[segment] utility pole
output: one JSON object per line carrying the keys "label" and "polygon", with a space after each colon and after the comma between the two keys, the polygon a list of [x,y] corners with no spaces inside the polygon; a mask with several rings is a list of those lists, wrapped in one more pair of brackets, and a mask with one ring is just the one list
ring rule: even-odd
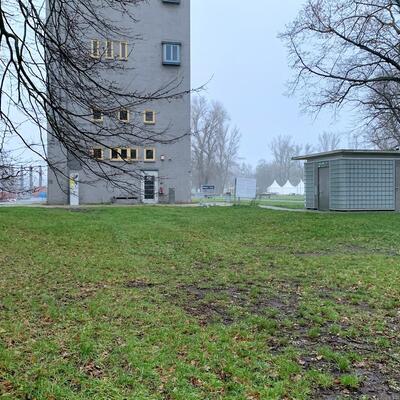
{"label": "utility pole", "polygon": [[32,192],[33,190],[33,168],[31,165],[29,168],[29,191]]}
{"label": "utility pole", "polygon": [[20,171],[20,196],[21,196],[24,190],[24,169],[22,165],[21,164]]}
{"label": "utility pole", "polygon": [[42,187],[43,181],[43,175],[42,166],[39,166],[39,187]]}

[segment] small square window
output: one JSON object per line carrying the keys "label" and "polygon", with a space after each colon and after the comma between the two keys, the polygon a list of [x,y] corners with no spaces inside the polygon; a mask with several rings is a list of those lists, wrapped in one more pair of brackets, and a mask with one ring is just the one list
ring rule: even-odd
{"label": "small square window", "polygon": [[112,149],[111,150],[111,160],[119,160],[120,158],[120,152],[118,148],[114,148]]}
{"label": "small square window", "polygon": [[156,115],[154,111],[150,110],[146,110],[144,113],[144,123],[147,124],[155,124],[156,122]]}
{"label": "small square window", "polygon": [[107,40],[106,43],[106,48],[105,55],[106,59],[113,59],[114,57],[113,41],[109,40]]}
{"label": "small square window", "polygon": [[103,114],[101,110],[97,109],[92,109],[92,120],[96,122],[102,122],[103,120]]}
{"label": "small square window", "polygon": [[166,65],[180,65],[181,63],[181,44],[179,43],[175,43],[165,42],[167,43],[163,43],[163,64]]}
{"label": "small square window", "polygon": [[128,58],[128,43],[124,41],[123,41],[121,42],[120,43],[120,50],[119,59],[122,60],[127,60]]}
{"label": "small square window", "polygon": [[124,160],[127,160],[128,158],[128,149],[120,149],[120,158]]}
{"label": "small square window", "polygon": [[96,148],[92,150],[92,155],[94,159],[98,160],[102,160],[103,158],[103,149],[99,148]]}
{"label": "small square window", "polygon": [[100,58],[100,41],[98,40],[92,40],[91,43],[91,57],[94,58]]}
{"label": "small square window", "polygon": [[144,161],[155,161],[155,149],[153,148],[145,148],[144,151]]}
{"label": "small square window", "polygon": [[138,159],[138,149],[136,148],[131,148],[130,151],[130,159],[133,161],[137,161]]}
{"label": "small square window", "polygon": [[123,109],[121,110],[119,110],[118,115],[120,121],[125,122],[129,122],[129,110]]}

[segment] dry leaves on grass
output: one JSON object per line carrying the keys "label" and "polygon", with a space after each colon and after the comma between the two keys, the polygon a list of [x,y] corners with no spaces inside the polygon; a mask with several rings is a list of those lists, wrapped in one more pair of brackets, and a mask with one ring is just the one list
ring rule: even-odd
{"label": "dry leaves on grass", "polygon": [[85,373],[87,375],[91,377],[99,379],[100,378],[104,375],[104,371],[97,365],[93,362],[91,362],[85,365],[86,366],[81,367],[81,371]]}

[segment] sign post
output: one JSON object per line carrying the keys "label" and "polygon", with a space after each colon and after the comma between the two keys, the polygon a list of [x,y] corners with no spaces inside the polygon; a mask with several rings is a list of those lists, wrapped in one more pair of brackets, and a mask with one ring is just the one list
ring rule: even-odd
{"label": "sign post", "polygon": [[235,197],[240,203],[240,199],[247,199],[254,200],[256,199],[257,191],[257,183],[256,179],[246,178],[236,178],[235,181]]}
{"label": "sign post", "polygon": [[201,188],[201,193],[205,195],[206,196],[214,196],[216,193],[216,189],[215,185],[202,185]]}
{"label": "sign post", "polygon": [[79,173],[70,173],[69,184],[69,200],[70,206],[79,206]]}

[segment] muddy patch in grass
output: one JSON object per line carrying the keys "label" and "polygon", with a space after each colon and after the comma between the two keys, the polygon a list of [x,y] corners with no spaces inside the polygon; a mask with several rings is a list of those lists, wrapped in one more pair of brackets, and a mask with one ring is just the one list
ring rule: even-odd
{"label": "muddy patch in grass", "polygon": [[359,380],[359,388],[347,388],[340,383],[340,377],[336,378],[336,385],[334,388],[326,389],[322,389],[315,392],[312,397],[313,399],[328,400],[350,399],[359,400],[400,400],[400,393],[396,387],[397,384],[392,380],[388,379],[385,375],[379,372],[371,370],[366,371],[362,370],[363,371],[358,371],[354,374]]}
{"label": "muddy patch in grass", "polygon": [[[339,306],[338,314],[343,312],[340,307],[349,307],[357,313],[364,315],[365,323],[372,322],[377,311],[366,302],[361,300],[353,305],[354,299],[348,298],[349,294],[321,287],[306,288],[296,281],[287,281],[275,280],[270,282],[242,282],[237,285],[208,287],[199,285],[182,285],[177,287],[177,292],[170,296],[175,305],[182,307],[188,315],[195,317],[201,326],[212,323],[233,324],[250,316],[276,322],[276,332],[272,333],[268,348],[269,354],[280,357],[289,347],[299,353],[299,364],[304,372],[313,371],[329,374],[334,380],[332,387],[318,390],[312,395],[312,399],[381,399],[400,400],[400,392],[396,389],[399,384],[397,370],[399,365],[375,343],[373,335],[366,337],[349,337],[344,334],[331,333],[333,324],[343,332],[352,327],[354,323],[344,314],[335,320],[325,317],[323,308],[325,300]],[[328,348],[338,359],[321,356],[321,348]],[[392,346],[396,346],[398,340],[391,329]],[[307,310],[312,314],[305,314],[302,308],[305,304],[311,308]],[[357,383],[354,387],[349,385],[346,379]],[[316,323],[315,317],[322,317],[322,321]],[[257,331],[257,325],[248,327]],[[392,323],[398,327],[397,320]]]}
{"label": "muddy patch in grass", "polygon": [[396,383],[391,379],[388,380],[386,376],[381,373],[376,371],[367,370],[357,370],[355,374],[361,378],[361,384],[358,393],[371,399],[375,398],[381,400],[389,400],[400,399],[400,392],[399,383]]}
{"label": "muddy patch in grass", "polygon": [[152,288],[156,286],[156,284],[154,283],[148,282],[141,280],[135,280],[127,282],[126,282],[124,286],[127,288],[136,288],[141,289]]}
{"label": "muddy patch in grass", "polygon": [[[218,288],[202,288],[191,285],[186,286],[180,286],[178,289],[186,300],[182,303],[174,303],[180,306],[190,315],[194,317],[199,321],[200,325],[204,325],[215,322],[221,322],[228,325],[234,322],[234,319],[229,311],[229,307],[216,301],[205,298],[211,294],[212,296],[224,292],[226,288],[216,287]],[[182,296],[176,296],[179,298]]]}
{"label": "muddy patch in grass", "polygon": [[[319,337],[310,339],[303,331],[295,329],[291,333],[288,343],[296,348],[301,354],[298,360],[304,371],[317,371],[330,374],[334,380],[334,386],[317,390],[311,398],[316,399],[364,399],[368,400],[377,399],[400,400],[400,383],[397,371],[399,367],[390,360],[390,355],[384,352],[375,345],[361,339],[355,340],[330,334],[323,330]],[[345,376],[356,380],[357,384],[353,387],[346,386]],[[333,352],[334,356],[327,356],[320,352],[324,348]],[[289,335],[286,331],[283,335]]]}
{"label": "muddy patch in grass", "polygon": [[272,294],[269,285],[264,286],[252,282],[247,285],[232,286],[205,287],[193,285],[182,285],[177,287],[177,293],[166,295],[174,304],[183,308],[188,314],[197,318],[202,324],[206,324],[214,322],[221,322],[227,325],[239,321],[244,314],[249,315],[267,316],[271,314],[293,315],[298,308],[298,298],[296,294],[297,286],[295,286],[295,290],[287,290],[280,296]]}
{"label": "muddy patch in grass", "polygon": [[[58,303],[64,306],[75,303],[80,302],[93,297],[100,291],[107,289],[111,286],[103,283],[96,283],[94,284],[81,284],[76,287],[72,289],[65,289],[60,293],[56,293],[55,297]],[[61,289],[56,290],[61,292]]]}

